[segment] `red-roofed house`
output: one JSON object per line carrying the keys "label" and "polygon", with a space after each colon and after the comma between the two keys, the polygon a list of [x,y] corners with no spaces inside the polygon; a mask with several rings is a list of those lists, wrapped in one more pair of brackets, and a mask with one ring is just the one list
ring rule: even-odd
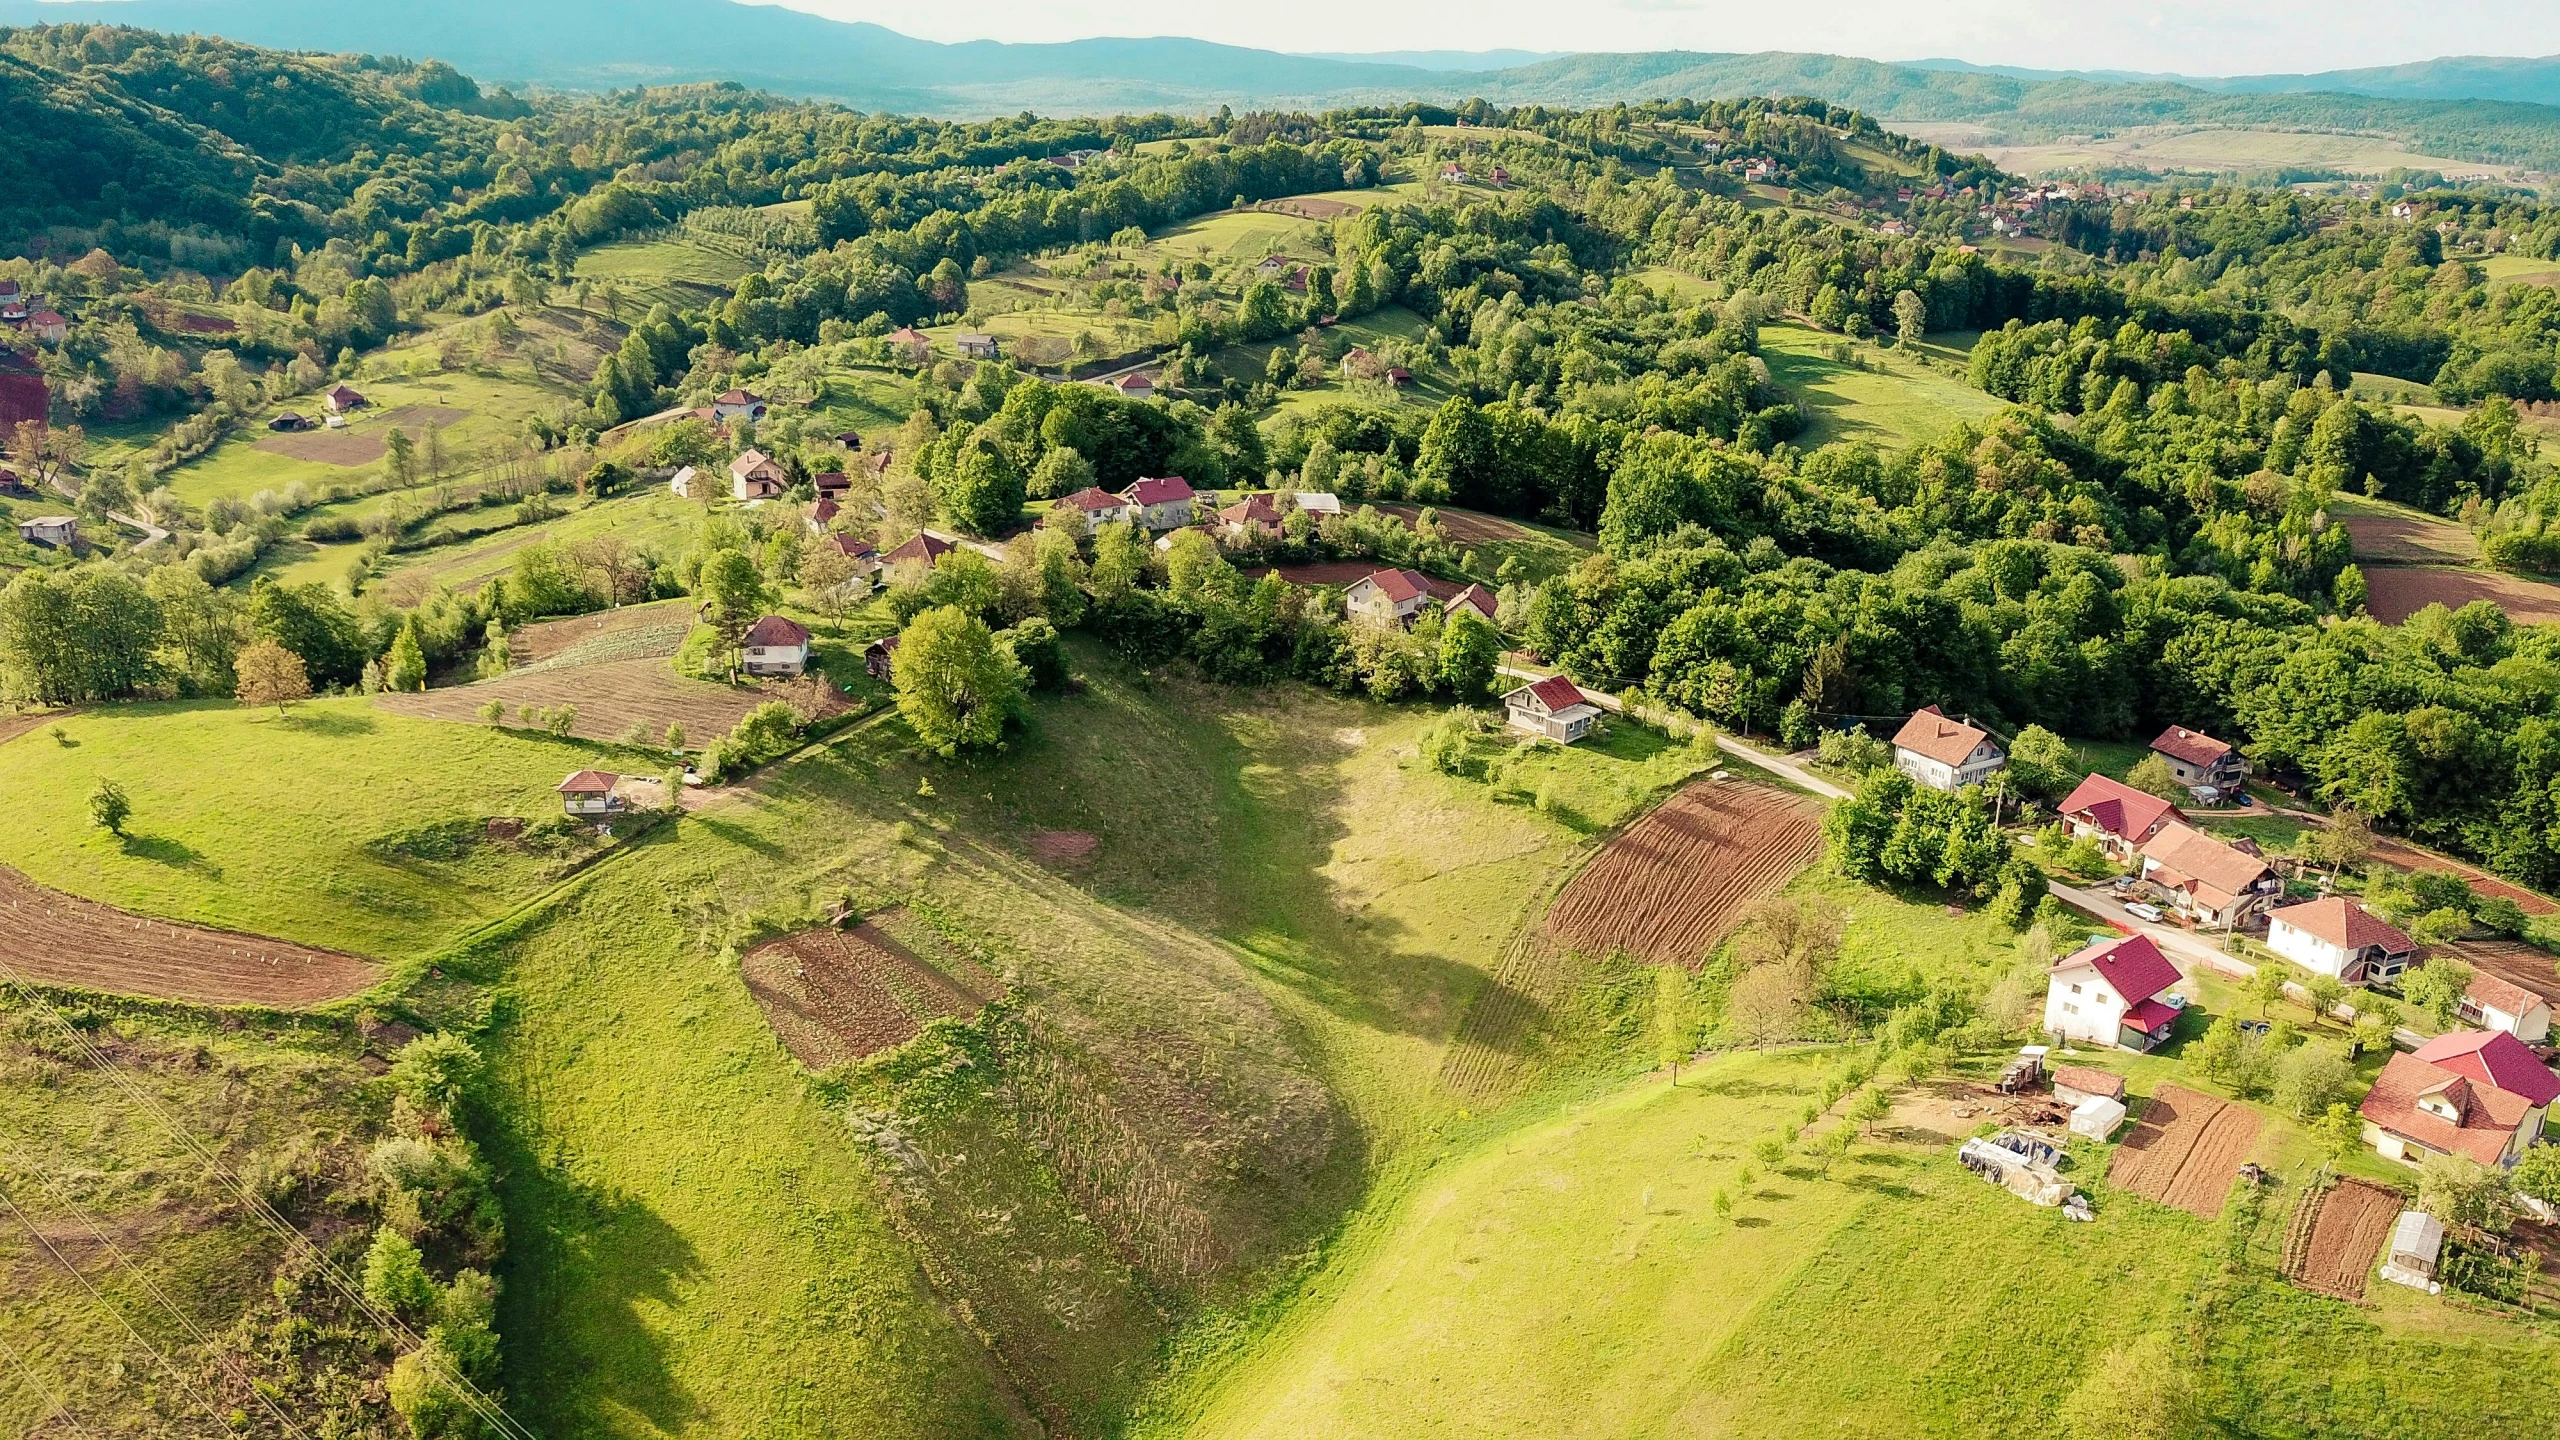
{"label": "red-roofed house", "polygon": [[1429,599],[1428,581],[1421,574],[1409,570],[1381,570],[1352,583],[1345,592],[1345,610],[1349,617],[1383,625],[1407,625]]}
{"label": "red-roofed house", "polygon": [[2528,1045],[2545,1043],[2550,1035],[2552,1014],[2551,1005],[2537,993],[2484,970],[2476,972],[2458,1006],[2459,1018],[2480,1029],[2506,1032]]}
{"label": "red-roofed house", "polygon": [[2244,784],[2248,774],[2247,762],[2231,744],[2183,727],[2171,726],[2152,743],[2152,750],[2163,757],[2179,785],[2193,789],[2209,789],[2219,792],[2235,790]]}
{"label": "red-roofed house", "polygon": [[67,318],[49,309],[38,309],[30,315],[27,322],[29,330],[41,341],[52,344],[60,344],[67,340],[69,329]]}
{"label": "red-roofed house", "polygon": [[1126,399],[1135,400],[1147,400],[1152,398],[1155,392],[1155,382],[1151,376],[1143,372],[1133,372],[1103,383]]}
{"label": "red-roofed house", "polygon": [[1979,783],[2006,765],[2005,752],[1983,729],[1948,718],[1934,704],[1915,713],[1894,737],[1896,766],[1922,784],[1948,792]]}
{"label": "red-roofed house", "polygon": [[2316,973],[2327,975],[2351,985],[2392,980],[2407,966],[2415,947],[2410,937],[2342,896],[2277,909],[2270,914],[2267,945],[2279,955]]}
{"label": "red-roofed house", "polygon": [[1217,511],[1219,533],[1236,539],[1256,535],[1275,536],[1280,533],[1283,521],[1282,513],[1268,496],[1253,495]]}
{"label": "red-roofed house", "polygon": [[765,615],[749,628],[742,640],[743,667],[750,676],[799,676],[805,672],[812,638],[810,631],[788,618],[776,615]]}
{"label": "red-roofed house", "polygon": [[625,801],[615,792],[621,777],[615,773],[584,770],[570,775],[556,789],[562,797],[565,814],[583,818],[609,818],[624,811]]}
{"label": "red-roofed house", "polygon": [[2200,925],[2238,928],[2281,896],[2282,882],[2247,840],[2240,842],[2248,848],[2223,843],[2188,825],[2172,821],[2143,848],[2143,879],[2168,891],[2176,908]]}
{"label": "red-roofed house", "polygon": [[710,408],[715,422],[724,425],[740,417],[756,423],[765,419],[768,412],[768,403],[764,398],[742,389],[734,389],[719,396]]}
{"label": "red-roofed house", "polygon": [[918,562],[928,568],[937,563],[940,557],[956,548],[956,542],[946,537],[927,531],[918,534],[881,557],[884,567]]}
{"label": "red-roofed house", "polygon": [[825,535],[830,524],[841,514],[841,507],[834,498],[822,495],[814,503],[806,518],[807,527],[813,535]]}
{"label": "red-roofed house", "polygon": [[1098,527],[1104,524],[1135,520],[1138,512],[1130,502],[1097,487],[1089,487],[1057,501],[1052,513],[1059,509],[1069,509],[1083,513],[1089,527]]}
{"label": "red-roofed house", "polygon": [[2460,1154],[2487,1165],[2510,1166],[2541,1136],[2550,1102],[2560,1096],[2560,1079],[2513,1035],[2502,1031],[2468,1031],[2443,1034],[2411,1053],[2393,1056],[2361,1104],[2364,1140],[2385,1157],[2418,1166],[2431,1154]]}
{"label": "red-roofed house", "polygon": [[2069,1039],[2148,1052],[2170,1038],[2179,1010],[2162,996],[2183,978],[2176,967],[2146,934],[2095,942],[2055,963],[2050,969],[2044,1031]]}
{"label": "red-roofed house", "polygon": [[1181,477],[1141,478],[1121,494],[1138,512],[1137,518],[1150,530],[1170,530],[1194,523],[1194,489]]}
{"label": "red-roofed house", "polygon": [[884,562],[871,542],[845,532],[832,532],[821,537],[819,544],[832,547],[855,565],[857,574],[866,581],[876,581]]}
{"label": "red-roofed house", "polygon": [[1444,616],[1453,617],[1462,609],[1473,611],[1489,624],[1497,623],[1499,598],[1480,584],[1470,584],[1449,600],[1444,607]]}
{"label": "red-roofed house", "polygon": [[1568,746],[1586,737],[1592,724],[1603,711],[1563,676],[1553,676],[1516,689],[1503,697],[1510,727]]}
{"label": "red-roofed house", "polygon": [[353,410],[366,407],[370,402],[360,393],[343,383],[327,391],[322,398],[327,409],[334,414],[343,414]]}
{"label": "red-roofed house", "polygon": [[2165,824],[2187,818],[2172,803],[2099,774],[2090,774],[2062,803],[2059,813],[2072,835],[2094,838],[2108,857],[2121,864],[2131,864],[2141,847],[2152,839]]}

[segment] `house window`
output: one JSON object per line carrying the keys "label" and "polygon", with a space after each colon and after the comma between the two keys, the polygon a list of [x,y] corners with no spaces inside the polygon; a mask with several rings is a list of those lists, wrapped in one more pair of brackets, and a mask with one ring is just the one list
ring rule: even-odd
{"label": "house window", "polygon": [[2079,1007],[2074,1003],[2065,1001],[2062,1008],[2066,1014],[2075,1014],[2079,1013]]}
{"label": "house window", "polygon": [[2070,987],[2070,992],[2075,995],[2082,993],[2082,986],[2078,983],[2073,983]]}

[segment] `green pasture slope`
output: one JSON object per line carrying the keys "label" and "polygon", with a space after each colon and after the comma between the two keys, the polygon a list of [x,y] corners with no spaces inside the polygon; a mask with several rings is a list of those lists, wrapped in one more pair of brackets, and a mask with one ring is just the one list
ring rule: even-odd
{"label": "green pasture slope", "polygon": [[1806,450],[1836,440],[1866,440],[1889,449],[1934,439],[1957,421],[1982,419],[2001,410],[2003,402],[1967,386],[1957,377],[1923,366],[1890,349],[1861,345],[1856,349],[1868,368],[1837,362],[1829,352],[1844,339],[1798,325],[1772,324],[1761,329],[1761,352],[1775,381],[1787,388],[1806,412],[1807,428],[1795,442]]}

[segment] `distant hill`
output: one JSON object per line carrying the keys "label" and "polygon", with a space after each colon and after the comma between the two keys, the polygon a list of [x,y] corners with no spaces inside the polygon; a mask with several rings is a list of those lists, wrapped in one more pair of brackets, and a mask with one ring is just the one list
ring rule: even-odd
{"label": "distant hill", "polygon": [[951,116],[986,116],[1030,109],[1055,114],[1097,114],[1463,101],[1580,106],[1648,98],[1813,94],[1891,121],[1968,121],[1993,125],[2018,142],[2147,126],[2232,125],[2386,133],[2429,153],[2560,170],[2560,61],[2457,57],[2383,69],[2220,79],[2022,71],[1947,61],[1896,64],[1825,54],[1660,52],[1571,55],[1496,68],[1452,68],[1514,59],[1506,52],[1296,55],[1177,38],[1097,39],[1057,44],[937,43],[772,6],[706,0],[405,0],[398,4],[350,4],[343,0],[0,0],[0,23],[105,23],[219,35],[251,44],[439,59],[485,81],[576,90],[714,80],[865,108]]}
{"label": "distant hill", "polygon": [[1364,53],[1350,52],[1305,52],[1306,57],[1364,64],[1407,66],[1440,72],[1486,72],[1535,64],[1564,57],[1568,52],[1493,49],[1481,51],[1425,50]]}

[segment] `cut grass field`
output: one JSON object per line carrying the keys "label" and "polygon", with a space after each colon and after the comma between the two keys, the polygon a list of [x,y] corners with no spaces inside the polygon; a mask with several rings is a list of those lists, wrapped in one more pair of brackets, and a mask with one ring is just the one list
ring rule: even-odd
{"label": "cut grass field", "polygon": [[2502,1384],[2506,1365],[2538,1373],[2548,1361],[2527,1327],[2496,1323],[2427,1334],[2402,1311],[2365,1311],[2284,1288],[2269,1272],[2288,1188],[2241,1240],[2249,1265],[2224,1275],[2229,1228],[2097,1187],[2098,1221],[2078,1226],[1974,1179],[1944,1147],[1870,1140],[1824,1172],[1801,1155],[1740,1181],[1752,1142],[1787,1127],[1834,1062],[1827,1054],[1732,1055],[1686,1074],[1676,1089],[1653,1077],[1551,1118],[1458,1148],[1360,1222],[1295,1315],[1198,1410],[1144,1432],[1205,1437],[1448,1434],[1659,1437],[1856,1435],[1971,1436],[2002,1427],[1985,1416],[2048,1415],[2106,1362],[2109,1346],[2156,1331],[2198,1337],[2207,1407],[2248,1434],[2454,1435],[2480,1424],[2521,1435],[2560,1422],[2560,1405],[2544,1387]]}
{"label": "cut grass field", "polygon": [[576,272],[579,279],[618,286],[646,302],[692,306],[732,288],[737,280],[760,267],[743,258],[680,240],[625,242],[588,249],[579,255]]}
{"label": "cut grass field", "polygon": [[[68,745],[41,731],[0,745],[0,784],[12,797],[11,822],[0,836],[0,861],[54,889],[151,915],[395,960],[425,955],[543,887],[553,861],[495,846],[470,846],[449,860],[406,853],[400,841],[433,826],[506,814],[539,819],[559,808],[553,785],[596,759],[591,746],[383,714],[359,698],[310,701],[287,718],[222,702],[125,706],[69,714],[58,720]],[[86,798],[102,777],[123,785],[134,809],[121,843],[90,824]]]}
{"label": "cut grass field", "polygon": [[1849,341],[1795,324],[1766,325],[1761,332],[1761,352],[1775,381],[1786,387],[1804,408],[1808,425],[1795,442],[1807,450],[1837,440],[1864,440],[1890,448],[1934,439],[1957,421],[1982,419],[2000,410],[2003,402],[1965,385],[1960,379],[1875,346],[1856,346],[1862,365],[1846,365],[1831,357],[1833,348]]}

